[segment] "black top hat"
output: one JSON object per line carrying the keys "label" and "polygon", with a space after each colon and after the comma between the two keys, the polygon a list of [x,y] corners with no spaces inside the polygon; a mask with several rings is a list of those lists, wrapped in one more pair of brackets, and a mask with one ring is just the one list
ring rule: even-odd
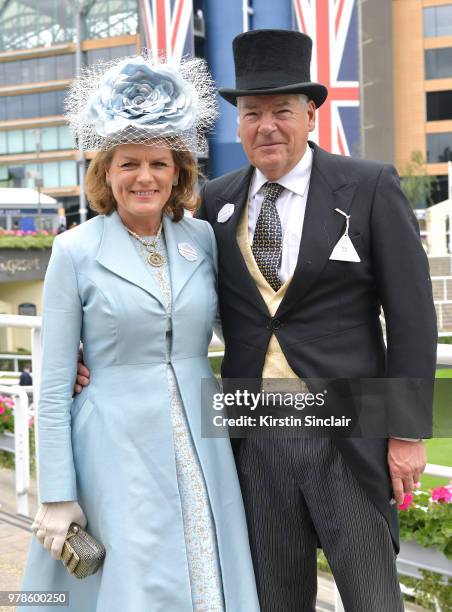
{"label": "black top hat", "polygon": [[236,89],[220,88],[218,93],[229,102],[236,105],[238,96],[279,94],[286,93],[303,93],[313,100],[318,108],[325,100],[329,90],[323,85],[311,82],[310,77],[310,65],[312,46],[312,39],[303,33],[287,30],[264,29],[245,32],[234,38],[233,49],[236,77]]}

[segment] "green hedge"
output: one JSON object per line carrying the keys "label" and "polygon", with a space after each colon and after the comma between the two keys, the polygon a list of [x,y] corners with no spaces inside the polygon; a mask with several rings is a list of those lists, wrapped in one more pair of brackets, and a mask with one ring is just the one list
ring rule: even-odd
{"label": "green hedge", "polygon": [[51,235],[35,234],[37,235],[20,236],[0,235],[0,249],[19,249],[23,250],[32,249],[38,249],[40,250],[51,249],[55,236]]}

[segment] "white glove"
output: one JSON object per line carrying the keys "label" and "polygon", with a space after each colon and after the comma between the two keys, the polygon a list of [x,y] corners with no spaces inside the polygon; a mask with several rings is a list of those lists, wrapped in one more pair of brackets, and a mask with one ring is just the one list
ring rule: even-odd
{"label": "white glove", "polygon": [[73,522],[78,524],[83,528],[87,525],[87,520],[81,508],[77,502],[73,501],[55,502],[41,504],[39,508],[31,528],[38,540],[50,553],[55,560],[60,560],[63,546],[70,524]]}

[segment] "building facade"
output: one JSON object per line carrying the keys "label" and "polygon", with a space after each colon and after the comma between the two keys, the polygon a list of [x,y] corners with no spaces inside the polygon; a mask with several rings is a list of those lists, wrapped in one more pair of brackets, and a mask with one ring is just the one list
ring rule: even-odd
{"label": "building facade", "polygon": [[381,2],[370,0],[361,3],[362,11],[361,33],[362,81],[363,149],[365,158],[388,160],[395,164],[400,174],[404,176],[414,154],[419,151],[425,162],[425,170],[433,179],[429,201],[416,203],[421,206],[444,201],[448,196],[448,175],[447,162],[452,160],[452,0],[385,0]]}
{"label": "building facade", "polygon": [[[63,118],[65,91],[76,73],[77,59],[77,16],[80,24],[80,52],[82,65],[132,54],[151,44],[151,39],[168,46],[168,31],[176,39],[190,7],[190,27],[186,27],[187,36],[180,45],[179,52],[194,49],[195,54],[206,58],[218,86],[234,85],[234,71],[231,44],[233,37],[246,30],[261,28],[283,28],[306,31],[314,40],[313,78],[326,82],[331,91],[328,103],[319,112],[320,130],[313,136],[326,148],[345,154],[359,155],[357,0],[342,0],[338,3],[325,0],[280,0],[277,12],[271,0],[233,0],[221,4],[216,0],[85,0],[79,3],[68,0],[1,0],[0,5],[0,187],[35,187],[58,199],[65,207],[68,225],[78,220],[79,198],[79,153]],[[238,167],[246,162],[237,134],[236,108],[219,99],[221,116],[211,140],[209,160],[200,159],[207,176],[214,177]],[[88,152],[83,163],[88,163],[91,156]],[[319,28],[317,23],[328,24]]]}
{"label": "building facade", "polygon": [[[284,28],[305,31],[314,39],[312,78],[328,84],[330,91],[329,103],[319,111],[320,131],[313,135],[325,148],[337,152],[394,162],[402,175],[413,151],[421,151],[427,163],[428,173],[437,179],[431,197],[436,202],[445,199],[447,186],[447,161],[452,159],[452,0],[446,0],[302,0],[279,0],[277,12],[273,0],[232,0],[222,3],[217,0],[190,0],[183,2],[160,0],[86,0],[79,3],[68,0],[1,0],[0,5],[0,187],[34,187],[58,199],[66,207],[68,223],[76,221],[79,205],[78,151],[63,118],[65,90],[76,72],[77,56],[77,6],[80,6],[80,47],[82,64],[129,55],[142,50],[146,27],[143,7],[171,7],[166,28],[176,28],[176,9],[183,5],[192,7],[190,34],[196,55],[206,58],[219,87],[235,84],[231,44],[233,37],[244,30],[262,28]],[[217,176],[242,165],[245,160],[237,134],[237,115],[234,107],[220,99],[221,118],[211,139],[210,160],[201,160],[209,176]]]}
{"label": "building facade", "polygon": [[[76,41],[77,3],[64,0],[48,0],[41,2],[30,0],[3,0],[0,4],[0,187],[21,187],[40,188],[44,193],[54,197],[65,206],[68,225],[78,220],[79,196],[78,151],[63,117],[66,89],[76,73]],[[81,62],[88,65],[99,59],[106,60],[135,53],[140,47],[138,8],[137,0],[84,1],[81,22]]]}

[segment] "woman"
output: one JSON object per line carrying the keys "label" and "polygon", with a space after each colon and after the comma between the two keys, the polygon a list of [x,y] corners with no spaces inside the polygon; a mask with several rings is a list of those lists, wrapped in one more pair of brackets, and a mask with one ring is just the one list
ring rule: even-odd
{"label": "woman", "polygon": [[[84,148],[100,148],[87,173],[87,193],[93,207],[101,215],[56,238],[44,288],[43,365],[39,418],[39,487],[41,504],[33,526],[35,532],[22,589],[69,591],[69,610],[76,612],[112,612],[259,611],[241,498],[232,454],[228,439],[201,439],[201,379],[215,380],[206,357],[217,306],[215,287],[216,265],[214,236],[208,224],[184,215],[184,209],[193,207],[196,164],[190,151],[213,120],[214,98],[204,66],[196,59],[177,69],[138,57],[125,60],[103,72],[98,68],[77,81],[69,98],[71,127]],[[70,522],[82,524],[107,550],[102,569],[85,580],[77,580],[68,574],[59,557]],[[80,339],[84,347],[84,359],[91,372],[90,385],[71,402]]]}

